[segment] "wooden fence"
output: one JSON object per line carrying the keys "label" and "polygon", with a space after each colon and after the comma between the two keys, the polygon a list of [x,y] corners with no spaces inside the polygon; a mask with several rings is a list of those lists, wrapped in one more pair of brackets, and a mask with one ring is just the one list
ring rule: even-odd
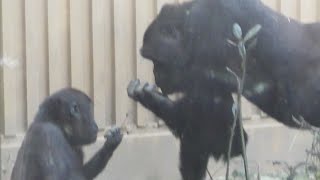
{"label": "wooden fence", "polygon": [[[121,123],[124,119],[129,118],[140,127],[155,123],[155,117],[127,97],[126,88],[129,81],[137,77],[146,81],[153,81],[152,64],[144,60],[139,54],[143,34],[147,26],[159,11],[162,5],[167,2],[177,2],[177,0],[0,0],[0,57],[19,60],[19,65],[13,69],[5,67],[0,70],[0,133],[6,136],[13,136],[17,134],[23,134],[28,126],[32,121],[39,104],[47,95],[61,88],[69,86],[78,88],[89,94],[95,102],[95,114],[99,127],[103,128],[115,123]],[[307,22],[319,20],[320,0],[264,0],[267,4],[289,16]],[[247,107],[248,116],[257,112]]]}

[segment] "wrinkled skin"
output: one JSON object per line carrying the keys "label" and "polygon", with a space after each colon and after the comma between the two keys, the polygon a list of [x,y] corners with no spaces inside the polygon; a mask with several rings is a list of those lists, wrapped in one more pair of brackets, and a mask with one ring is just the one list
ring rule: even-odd
{"label": "wrinkled skin", "polygon": [[[224,93],[223,91],[216,89],[209,90],[205,88],[198,89],[195,86],[187,91],[184,91],[185,95],[180,99],[175,101],[171,100],[165,95],[159,92],[156,86],[142,83],[138,80],[132,80],[127,89],[129,97],[140,103],[146,108],[162,119],[175,136],[180,139],[180,170],[183,180],[200,180],[204,178],[209,157],[212,156],[217,160],[221,158],[225,161],[227,156],[231,125],[233,121],[232,107],[233,105],[233,99],[230,93]],[[240,155],[242,152],[239,126],[236,127],[231,156],[232,157]],[[247,135],[245,132],[245,145],[247,142]],[[173,87],[167,87],[171,89]]]}
{"label": "wrinkled skin", "polygon": [[107,140],[99,151],[84,165],[82,146],[95,142],[97,137],[98,128],[94,120],[93,109],[93,104],[90,98],[82,92],[75,89],[68,88],[63,89],[48,97],[44,101],[41,105],[33,123],[28,130],[21,146],[11,175],[11,180],[43,180],[47,179],[54,180],[87,180],[92,179],[98,175],[105,167],[112,155],[114,151],[122,141],[122,134],[119,128],[112,128],[107,135]]}
{"label": "wrinkled skin", "polygon": [[237,83],[233,75],[226,70],[227,66],[239,76],[241,72],[240,66],[241,60],[237,48],[230,44],[228,40],[236,41],[231,31],[234,23],[239,23],[244,34],[257,23],[263,27],[257,36],[258,42],[256,47],[250,51],[247,66],[247,78],[245,83],[244,96],[267,114],[284,124],[293,127],[299,126],[291,117],[302,118],[312,125],[320,127],[319,95],[320,91],[320,66],[320,53],[319,49],[320,43],[320,23],[303,24],[279,14],[266,6],[259,0],[199,0],[190,3],[167,5],[163,7],[159,15],[150,25],[145,33],[141,54],[154,63],[154,72],[157,85],[165,91],[173,92],[184,87],[169,86],[166,82],[175,75],[166,72],[169,67],[177,72],[181,70],[196,76],[196,78],[186,75],[182,81],[192,84],[200,79],[207,86],[223,86],[226,91],[236,92]]}

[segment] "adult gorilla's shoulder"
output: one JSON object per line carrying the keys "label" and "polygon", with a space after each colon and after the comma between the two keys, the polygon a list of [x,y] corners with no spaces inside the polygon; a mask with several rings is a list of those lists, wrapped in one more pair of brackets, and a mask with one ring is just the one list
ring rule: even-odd
{"label": "adult gorilla's shoulder", "polygon": [[188,28],[187,43],[189,47],[187,51],[194,56],[190,60],[193,61],[192,66],[199,66],[203,70],[210,69],[216,72],[224,71],[224,75],[217,78],[228,80],[231,74],[224,70],[227,66],[238,74],[242,73],[240,64],[241,60],[236,47],[228,43],[228,40],[236,41],[233,36],[232,31],[232,27],[234,23],[238,23],[241,27],[244,35],[251,28],[257,24],[261,24],[262,28],[257,37],[258,42],[255,48],[250,51],[250,55],[247,64],[247,80],[245,84],[244,96],[272,117],[285,124],[294,127],[299,126],[293,119],[293,117],[302,118],[313,125],[320,126],[320,114],[318,110],[320,103],[319,95],[320,89],[320,74],[318,70],[320,67],[320,54],[319,50],[320,43],[319,39],[320,27],[319,23],[304,24],[283,15],[271,9],[258,0],[231,0],[227,1],[219,0],[198,0],[192,7],[186,23]]}
{"label": "adult gorilla's shoulder", "polygon": [[[287,17],[271,9],[258,0],[196,0],[188,3],[188,7],[178,4],[169,5],[162,9],[159,15],[148,28],[145,34],[142,55],[156,64],[154,71],[157,85],[161,88],[163,87],[171,92],[175,90],[184,90],[187,84],[199,83],[206,86],[210,85],[215,86],[223,84],[221,88],[235,92],[237,86],[237,82],[232,74],[226,70],[227,67],[239,75],[241,74],[241,60],[237,48],[228,42],[236,40],[232,33],[233,24],[238,23],[241,27],[244,34],[258,23],[263,27],[257,35],[257,45],[248,53],[247,70],[247,75],[244,92],[245,97],[269,115],[286,125],[295,127],[299,126],[291,117],[302,117],[308,122],[316,126],[320,126],[319,96],[320,88],[319,82],[320,76],[320,57],[318,32],[320,32],[319,23],[309,24],[303,24]],[[164,80],[169,77],[177,77],[177,73],[171,74],[161,72],[169,67],[184,74],[179,76],[179,82],[190,82],[180,84],[174,88],[168,88]],[[206,78],[211,83],[204,83]]]}

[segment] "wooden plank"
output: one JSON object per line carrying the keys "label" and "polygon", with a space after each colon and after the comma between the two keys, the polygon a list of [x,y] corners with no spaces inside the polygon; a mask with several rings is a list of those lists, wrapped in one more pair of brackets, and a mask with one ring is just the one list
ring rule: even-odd
{"label": "wooden plank", "polygon": [[70,82],[69,65],[70,53],[69,49],[70,44],[69,42],[70,38],[69,33],[69,6],[68,1],[62,0],[57,0],[51,1],[48,1],[48,41],[49,63],[49,89],[50,93],[54,92],[63,87],[69,86]]}
{"label": "wooden plank", "polygon": [[47,45],[47,15],[46,9],[47,5],[46,0],[26,0],[25,7],[26,31],[26,67],[27,89],[27,115],[28,125],[32,122],[39,105],[43,100],[46,96],[48,92],[48,80],[47,82],[48,65],[47,56],[48,58]]}
{"label": "wooden plank", "polygon": [[280,6],[281,0],[262,0],[263,4],[264,3],[273,9],[277,11],[281,10],[280,9]]}
{"label": "wooden plank", "polygon": [[192,0],[178,0],[179,3],[190,2]]}
{"label": "wooden plank", "polygon": [[162,5],[173,3],[177,3],[177,0],[156,0],[156,7],[158,14],[160,12],[162,7],[164,6]]}
{"label": "wooden plank", "polygon": [[95,105],[95,117],[97,121],[99,127],[103,127],[111,124],[114,119],[114,67],[114,54],[113,31],[113,12],[112,1],[98,0],[92,0],[92,21],[93,43],[93,85],[94,93],[93,97]]}
{"label": "wooden plank", "polygon": [[23,132],[25,130],[26,118],[26,102],[25,95],[26,97],[25,86],[25,54],[24,47],[25,49],[24,24],[24,2],[20,0],[6,0],[2,2],[2,21],[3,53],[6,58],[11,59],[18,60],[20,65],[13,69],[3,67],[3,83],[4,117],[4,135],[14,135],[19,132]]}
{"label": "wooden plank", "polygon": [[136,105],[132,100],[128,98],[126,90],[127,86],[131,79],[136,77],[135,67],[136,67],[135,61],[135,57],[136,53],[135,48],[134,15],[133,6],[134,1],[122,0],[115,0],[114,3],[114,31],[115,53],[115,102],[116,112],[115,114],[116,124],[120,124],[128,117],[136,120]]}
{"label": "wooden plank", "polygon": [[[148,26],[152,21],[154,19],[155,11],[154,6],[155,8],[155,2],[150,0],[137,0],[135,4],[136,12],[136,55],[137,63],[136,61],[137,74],[137,78],[138,78],[143,82],[155,83],[154,82],[154,76],[152,71],[153,67],[153,66],[152,62],[145,59],[140,55],[140,49],[142,46],[143,40],[143,36],[145,31]],[[144,108],[142,105],[138,104],[137,111],[137,120],[138,126],[146,126],[150,124],[152,125],[158,123],[155,121],[155,117],[152,112]]]}
{"label": "wooden plank", "polygon": [[317,1],[319,0],[300,0],[300,20],[303,22],[307,22],[307,23],[311,22],[315,22],[316,21],[318,17],[317,16]]}
{"label": "wooden plank", "polygon": [[320,18],[320,1],[317,1],[316,7],[317,15],[317,19],[319,22]]}
{"label": "wooden plank", "polygon": [[[3,91],[4,87],[3,80],[3,70],[0,66],[0,135],[4,133],[4,104]],[[3,46],[2,41],[3,43],[2,32],[2,12],[2,0],[0,0],[0,60],[3,56]],[[0,158],[0,162],[2,162],[1,159],[1,155]],[[0,170],[1,168],[1,163],[0,165]],[[1,141],[1,137],[0,140]],[[1,174],[0,176],[1,178]],[[1,145],[1,142],[0,143]]]}
{"label": "wooden plank", "polygon": [[299,0],[281,0],[280,5],[281,6],[280,9],[281,13],[282,13],[287,16],[298,20],[300,17],[300,9],[299,11],[300,5]]}
{"label": "wooden plank", "polygon": [[71,82],[72,86],[81,90],[91,96],[92,94],[92,65],[91,61],[92,57],[92,47],[91,30],[92,32],[91,25],[91,1],[85,0],[70,0],[70,22],[71,56]]}

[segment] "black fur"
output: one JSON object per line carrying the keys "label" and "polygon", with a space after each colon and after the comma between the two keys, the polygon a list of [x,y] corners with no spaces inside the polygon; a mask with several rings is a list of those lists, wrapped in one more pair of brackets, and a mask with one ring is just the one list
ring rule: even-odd
{"label": "black fur", "polygon": [[[225,82],[215,78],[211,78],[210,66],[207,66],[208,70],[204,69],[203,63],[205,59],[201,60],[201,67],[192,62],[198,59],[199,54],[193,53],[193,45],[189,38],[193,38],[191,35],[192,29],[189,29],[190,14],[197,2],[188,2],[183,4],[165,5],[158,16],[150,25],[144,34],[143,45],[141,52],[142,56],[152,61],[154,65],[154,73],[156,85],[160,88],[163,94],[156,91],[149,85],[144,86],[136,81],[132,81],[128,88],[128,95],[139,102],[158,116],[164,121],[169,128],[181,141],[180,154],[180,171],[184,180],[199,180],[204,178],[205,170],[208,160],[211,155],[217,160],[221,157],[225,160],[229,142],[231,125],[233,121],[233,116],[232,109],[234,102],[230,92],[235,88],[225,84]],[[241,143],[239,131],[239,126],[237,123],[235,134],[235,138],[233,142],[232,157],[236,156],[241,154]],[[178,92],[183,93],[184,97],[177,101],[171,101],[166,95]],[[194,44],[199,49],[203,46],[211,47],[209,45],[199,44]],[[205,19],[201,19],[200,23],[207,23]],[[245,144],[247,144],[247,135],[245,132]]]}
{"label": "black fur", "polygon": [[[272,117],[288,126],[294,127],[298,126],[292,117],[303,118],[312,125],[320,127],[320,113],[319,109],[320,99],[320,70],[320,35],[320,23],[304,24],[286,17],[274,11],[258,0],[200,0],[189,3],[164,6],[159,16],[154,20],[145,33],[144,44],[141,51],[143,56],[151,60],[156,64],[167,64],[171,66],[180,66],[189,71],[197,70],[197,76],[212,81],[205,85],[217,86],[223,84],[225,90],[236,92],[236,79],[225,69],[228,67],[240,75],[240,58],[237,48],[231,45],[228,40],[235,41],[232,31],[233,23],[239,23],[244,33],[257,24],[262,24],[262,29],[257,36],[258,42],[256,47],[251,51],[249,60],[247,64],[247,78],[245,85],[244,96],[250,101]],[[196,81],[195,78],[185,77],[185,81]],[[163,85],[157,83],[160,87]]]}
{"label": "black fur", "polygon": [[83,180],[92,179],[98,175],[104,168],[122,139],[122,135],[119,129],[113,129],[103,147],[85,164],[83,164],[83,157],[82,146],[95,142],[98,132],[98,128],[94,120],[93,109],[93,104],[90,98],[82,92],[75,89],[68,88],[59,91],[45,99],[41,105],[33,123],[31,125],[27,132],[21,147],[20,147],[16,161],[13,170],[11,180],[42,180],[46,179],[55,180]]}
{"label": "black fur", "polygon": [[[130,97],[139,102],[145,107],[162,119],[175,136],[180,139],[180,170],[184,180],[199,180],[204,178],[209,156],[213,156],[216,160],[222,158],[226,160],[230,135],[230,131],[233,120],[232,108],[233,104],[233,99],[230,93],[224,93],[223,91],[216,89],[196,88],[200,86],[189,86],[182,92],[186,94],[180,100],[172,101],[166,96],[157,91],[156,88],[148,84],[140,84],[139,80],[133,80],[128,87],[128,93]],[[232,157],[240,155],[242,151],[241,146],[241,141],[239,131],[239,127],[237,124],[231,155]],[[247,135],[245,132],[245,143],[247,143]],[[179,80],[178,75],[175,80]],[[168,85],[171,83],[168,81]]]}

